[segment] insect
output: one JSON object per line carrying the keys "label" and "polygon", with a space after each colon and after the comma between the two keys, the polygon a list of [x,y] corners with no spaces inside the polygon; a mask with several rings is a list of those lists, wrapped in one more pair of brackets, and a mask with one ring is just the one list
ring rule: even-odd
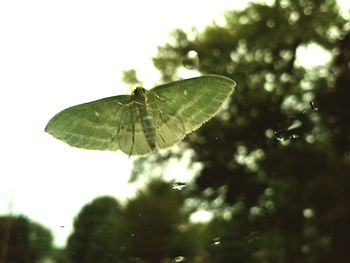
{"label": "insect", "polygon": [[45,131],[72,146],[80,148],[98,150],[120,150],[129,155],[140,155],[152,152],[159,148],[167,148],[182,140],[187,134],[197,129],[216,114],[233,91],[236,84],[233,80],[219,75],[208,75],[200,77],[177,81],[158,86],[150,90],[138,86],[130,95],[122,95],[110,97],[70,107],[56,114],[47,124]]}

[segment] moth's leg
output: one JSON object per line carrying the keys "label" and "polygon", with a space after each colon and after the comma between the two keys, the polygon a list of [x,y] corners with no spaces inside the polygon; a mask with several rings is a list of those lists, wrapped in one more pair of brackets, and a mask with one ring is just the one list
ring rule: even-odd
{"label": "moth's leg", "polygon": [[[169,101],[172,105],[173,103],[173,101],[167,97],[160,95],[157,93],[155,93],[156,100],[157,98],[160,102],[164,102]],[[165,125],[170,126],[169,122],[167,121],[169,120],[164,119],[164,115],[166,115],[160,110],[158,110],[159,114],[159,118],[161,119],[162,123],[167,124]],[[182,131],[185,131],[185,126],[183,122],[181,120],[181,127],[182,128],[176,127]],[[163,137],[162,140],[164,141]],[[185,135],[185,132],[184,133]]]}
{"label": "moth's leg", "polygon": [[[156,93],[154,93],[149,96],[150,100],[150,105],[153,110],[153,113],[158,121],[157,126],[159,138],[166,144],[167,138],[162,133],[164,130],[171,134],[174,138],[180,139],[183,138],[186,133],[186,126],[183,120],[177,119],[179,118],[174,116],[177,111],[177,107],[174,102],[170,99],[166,97],[160,95]],[[168,127],[164,127],[165,124]],[[166,135],[169,136],[169,134]]]}
{"label": "moth's leg", "polygon": [[[172,105],[173,103],[173,101],[169,98],[165,96],[161,95],[160,96],[157,92],[155,95],[155,98],[161,102],[164,102],[169,101]],[[161,119],[163,123],[169,126],[169,125],[168,121],[164,118],[164,114],[161,110],[157,111],[159,112],[159,118]]]}
{"label": "moth's leg", "polygon": [[[160,95],[156,93],[157,94],[150,94],[153,96],[149,96],[153,99],[154,99],[152,104],[153,106],[156,110],[159,117],[162,122],[163,123],[169,126],[168,119],[167,121],[164,117],[164,114],[158,107],[157,103],[154,103],[154,100],[159,100],[161,102],[166,102],[164,101],[169,100],[168,98],[161,96]],[[165,99],[162,99],[163,98]]]}
{"label": "moth's leg", "polygon": [[167,125],[168,127],[169,125],[168,119],[167,121],[164,117],[164,113],[163,112],[159,110],[158,112],[160,120],[163,121],[161,122]]}
{"label": "moth's leg", "polygon": [[159,134],[161,138],[164,143],[166,142],[162,135],[160,134]]}
{"label": "moth's leg", "polygon": [[[118,126],[117,133],[111,138],[111,142],[114,142],[117,137],[118,137],[121,130],[121,128],[126,128],[126,126],[122,124],[121,124],[120,120],[123,120],[125,116],[125,108],[122,108],[122,110],[120,114],[121,114],[121,118],[118,120],[119,124]],[[123,107],[127,106],[127,104],[123,104],[119,102],[116,102],[119,104],[123,106]]]}
{"label": "moth's leg", "polygon": [[172,101],[170,99],[164,96],[160,95],[159,95],[157,92],[155,96],[159,101],[163,102],[168,101]]}
{"label": "moth's leg", "polygon": [[142,105],[143,105],[143,103],[136,101],[128,99],[130,100],[125,104],[124,104],[120,102],[118,102],[119,105],[126,106],[130,106],[135,104]]}
{"label": "moth's leg", "polygon": [[131,118],[132,120],[132,143],[130,153],[129,152],[129,157],[130,157],[133,151],[134,146],[135,142],[135,121],[133,112],[130,107],[133,105],[130,105],[129,109]]}
{"label": "moth's leg", "polygon": [[[185,126],[183,120],[179,120],[175,122],[171,122],[171,121],[173,117],[167,113],[162,111],[160,105],[165,102],[171,102],[166,106],[171,107],[172,107],[171,112],[176,112],[176,109],[173,101],[170,99],[157,93],[152,93],[148,94],[148,100],[149,104],[153,111],[152,111],[156,118],[160,120],[160,122],[156,125],[156,129],[159,131],[161,126],[164,124],[167,125],[169,130],[173,135],[174,136],[178,138],[182,137],[186,134],[185,130]],[[163,142],[166,143],[166,139],[162,136],[160,132],[158,132],[158,134]]]}
{"label": "moth's leg", "polygon": [[[173,103],[173,101],[167,97],[160,95],[157,93],[155,94],[156,100],[157,98],[160,102],[164,102],[168,101],[172,103]],[[165,124],[169,126],[169,125],[168,121],[163,118],[163,116],[164,116],[162,111],[161,110],[157,111],[159,112],[159,117],[162,121]]]}

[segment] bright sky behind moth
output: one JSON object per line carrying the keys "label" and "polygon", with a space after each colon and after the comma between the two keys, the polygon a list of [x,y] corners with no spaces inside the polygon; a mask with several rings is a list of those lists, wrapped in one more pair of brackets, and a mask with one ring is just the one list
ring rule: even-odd
{"label": "bright sky behind moth", "polygon": [[98,150],[120,150],[129,155],[140,155],[152,152],[158,148],[167,148],[182,140],[187,134],[197,129],[204,123],[211,119],[217,113],[233,91],[236,83],[229,78],[217,75],[204,76],[172,82],[147,90],[138,86],[131,95],[122,95],[105,98],[71,107],[64,110],[55,115],[46,126],[45,131],[72,146],[80,148]]}

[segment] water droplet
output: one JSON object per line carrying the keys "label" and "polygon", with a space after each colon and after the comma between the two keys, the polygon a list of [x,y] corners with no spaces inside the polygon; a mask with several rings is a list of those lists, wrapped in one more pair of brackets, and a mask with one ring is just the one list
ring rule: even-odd
{"label": "water droplet", "polygon": [[212,242],[214,246],[215,245],[219,245],[221,242],[220,237],[215,237]]}
{"label": "water droplet", "polygon": [[181,182],[176,182],[172,184],[172,189],[179,191],[183,190],[186,186],[186,184]]}
{"label": "water droplet", "polygon": [[199,64],[199,57],[197,52],[193,50],[190,50],[183,59],[183,64],[185,68],[190,69],[194,69],[198,68]]}
{"label": "water droplet", "polygon": [[174,261],[177,262],[184,262],[185,261],[185,257],[181,256],[178,256],[174,258]]}

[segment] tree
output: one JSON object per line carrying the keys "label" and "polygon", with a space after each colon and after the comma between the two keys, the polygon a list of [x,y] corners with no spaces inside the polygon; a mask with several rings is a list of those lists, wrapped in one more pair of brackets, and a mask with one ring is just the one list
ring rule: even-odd
{"label": "tree", "polygon": [[[196,35],[179,30],[173,32],[171,43],[159,48],[159,52],[153,63],[162,72],[163,80],[177,79],[179,70],[184,68],[183,61],[188,59],[187,53],[194,51],[198,54],[199,61],[197,70],[204,73],[225,75],[237,81],[238,86],[227,109],[186,140],[189,147],[195,150],[194,161],[202,163],[203,167],[195,182],[193,197],[208,203],[220,197],[223,201],[220,210],[213,210],[218,219],[223,218],[219,211],[230,210],[232,215],[217,227],[217,233],[225,237],[220,246],[228,246],[219,253],[211,252],[211,262],[227,262],[227,253],[235,253],[230,262],[242,262],[239,256],[249,254],[252,262],[345,262],[350,258],[348,239],[350,228],[347,222],[350,218],[350,211],[348,207],[350,179],[349,147],[350,143],[349,74],[350,51],[349,43],[350,35],[345,20],[341,16],[335,1],[330,0],[287,1],[277,0],[272,4],[251,4],[243,11],[226,12],[226,26],[212,25]],[[321,46],[334,57],[331,63],[308,69],[300,65],[298,54],[300,48],[311,44]],[[252,233],[260,233],[250,244],[242,242]],[[208,189],[212,191],[211,195],[206,194]]]}
{"label": "tree", "polygon": [[0,262],[34,263],[38,262],[38,261],[50,256],[52,251],[52,235],[47,229],[35,222],[30,222],[26,217],[20,216],[15,217],[13,216],[4,216],[0,218]]}
{"label": "tree", "polygon": [[74,223],[74,232],[69,238],[67,248],[67,253],[68,257],[72,263],[77,262],[82,262],[86,263],[93,262],[107,263],[115,262],[119,262],[124,259],[123,254],[123,248],[124,244],[123,240],[124,222],[121,216],[122,212],[120,204],[113,197],[101,197],[96,199],[90,204],[86,205],[79,214]]}
{"label": "tree", "polygon": [[136,198],[130,201],[127,205],[125,211],[125,215],[127,219],[126,225],[131,237],[128,242],[127,249],[129,255],[135,257],[143,259],[145,263],[150,262],[154,263],[159,262],[167,258],[175,258],[178,256],[189,258],[194,256],[196,244],[189,234],[188,215],[182,211],[183,203],[183,199],[179,192],[173,190],[169,184],[158,180],[155,180],[150,182],[145,191],[140,191]]}
{"label": "tree", "polygon": [[169,184],[158,180],[150,182],[144,190],[139,191],[136,197],[122,206],[113,197],[103,197],[95,199],[92,203],[85,206],[79,214],[74,224],[74,231],[69,239],[66,252],[71,262],[145,262],[160,263],[178,257],[193,258],[199,250],[199,245],[193,234],[195,229],[188,223],[188,213],[183,211],[183,198],[179,193],[173,190]]}
{"label": "tree", "polygon": [[127,70],[123,71],[123,76],[122,78],[123,82],[124,82],[130,86],[134,86],[142,84],[141,83],[138,79],[137,77],[136,70],[132,69]]}

